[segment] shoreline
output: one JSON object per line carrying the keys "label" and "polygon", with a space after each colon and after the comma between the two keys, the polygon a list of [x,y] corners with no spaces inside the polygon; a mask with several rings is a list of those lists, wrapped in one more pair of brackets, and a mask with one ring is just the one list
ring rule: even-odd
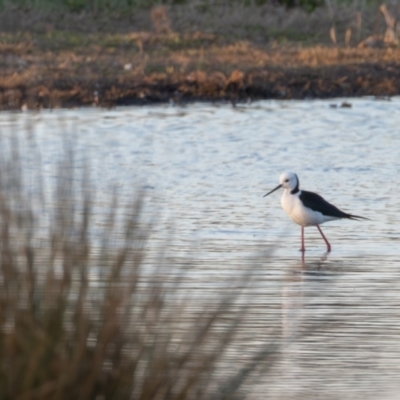
{"label": "shoreline", "polygon": [[[345,23],[355,10],[349,9],[338,9],[334,20],[329,10],[321,8],[309,15],[303,11],[272,7],[213,8],[203,13],[195,12],[189,7],[162,7],[109,17],[107,13],[59,14],[55,13],[39,14],[32,9],[26,16],[22,10],[10,10],[0,13],[3,29],[0,33],[0,110],[11,110],[91,106],[112,107],[120,105],[137,105],[173,102],[182,104],[198,101],[229,101],[233,103],[265,99],[303,99],[346,98],[367,96],[386,97],[400,95],[400,46],[398,41],[385,42],[384,25],[374,34],[373,21],[384,22],[381,13],[369,7],[362,12],[363,29]],[[329,43],[329,27],[333,20],[337,22],[338,43]]]}
{"label": "shoreline", "polygon": [[112,107],[123,105],[142,105],[173,102],[183,104],[199,101],[211,102],[228,101],[232,103],[268,99],[318,99],[364,97],[362,96],[390,97],[400,94],[400,64],[393,63],[374,63],[309,67],[285,68],[275,67],[246,72],[234,70],[229,76],[220,71],[212,71],[208,73],[201,71],[194,71],[187,74],[161,74],[145,75],[123,79],[85,79],[71,75],[66,79],[59,79],[57,75],[47,77],[45,81],[30,84],[21,82],[14,86],[0,88],[0,109],[5,110],[66,108],[88,106]]}

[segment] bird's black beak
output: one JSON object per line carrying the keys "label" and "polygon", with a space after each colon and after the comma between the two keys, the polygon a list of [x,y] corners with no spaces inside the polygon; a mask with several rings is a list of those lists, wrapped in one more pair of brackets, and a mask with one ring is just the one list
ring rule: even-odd
{"label": "bird's black beak", "polygon": [[281,184],[279,185],[275,188],[263,196],[264,197],[265,197],[277,190],[281,188],[282,186]]}

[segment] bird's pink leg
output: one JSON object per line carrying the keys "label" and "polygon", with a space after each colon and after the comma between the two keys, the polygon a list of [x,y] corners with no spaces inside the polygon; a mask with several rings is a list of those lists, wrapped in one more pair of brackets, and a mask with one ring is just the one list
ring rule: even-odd
{"label": "bird's pink leg", "polygon": [[327,252],[329,253],[331,250],[331,246],[330,244],[323,233],[320,227],[318,226],[320,225],[316,225],[319,231],[325,242],[327,246]]}
{"label": "bird's pink leg", "polygon": [[300,251],[304,253],[305,252],[304,237],[304,227],[301,227],[301,247]]}

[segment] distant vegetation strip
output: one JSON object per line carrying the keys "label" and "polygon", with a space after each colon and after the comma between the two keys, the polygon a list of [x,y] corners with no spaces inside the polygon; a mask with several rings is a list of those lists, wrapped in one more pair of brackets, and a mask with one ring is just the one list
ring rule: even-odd
{"label": "distant vegetation strip", "polygon": [[[211,0],[166,0],[162,1],[158,0],[0,0],[0,7],[17,6],[44,9],[58,9],[63,8],[72,12],[77,12],[85,10],[94,10],[98,11],[114,9],[126,10],[133,7],[144,8],[149,8],[158,5],[192,5],[201,8],[211,8],[216,5],[221,6],[230,6],[234,5],[243,6],[261,6],[266,4],[281,5],[288,7],[300,7],[312,12],[316,8],[330,3],[330,0],[220,0],[216,2]],[[350,4],[358,3],[354,0],[342,0],[337,3]],[[366,2],[372,4],[378,3],[378,0],[370,0]]]}

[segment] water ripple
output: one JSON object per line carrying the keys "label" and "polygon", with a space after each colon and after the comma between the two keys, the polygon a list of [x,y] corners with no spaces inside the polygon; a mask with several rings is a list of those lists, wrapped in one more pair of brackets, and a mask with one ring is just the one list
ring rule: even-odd
{"label": "water ripple", "polygon": [[[93,179],[100,193],[106,197],[117,183],[125,197],[131,196],[133,185],[146,188],[149,198],[148,212],[160,215],[149,243],[156,259],[160,248],[168,243],[169,268],[165,280],[178,264],[190,265],[183,290],[192,290],[203,303],[212,305],[214,295],[231,289],[233,284],[242,290],[241,302],[247,305],[247,328],[239,332],[238,344],[229,356],[234,363],[251,355],[257,344],[268,341],[271,330],[277,332],[282,345],[282,356],[269,375],[252,385],[250,398],[319,399],[396,399],[400,389],[400,325],[399,196],[394,192],[398,185],[400,137],[400,98],[395,98],[390,102],[379,102],[367,98],[351,100],[352,109],[330,108],[331,101],[265,101],[233,108],[229,105],[194,104],[184,108],[165,106],[131,108],[64,110],[23,115],[12,123],[23,129],[29,121],[35,120],[45,173],[51,179],[54,165],[60,154],[60,122],[79,139],[77,145],[79,157],[90,159]],[[368,217],[370,221],[339,221],[324,225],[324,231],[334,248],[330,256],[324,255],[325,246],[315,227],[306,229],[306,259],[302,262],[299,251],[300,229],[289,220],[281,209],[278,193],[263,199],[265,193],[276,186],[279,174],[287,169],[297,172],[304,188],[318,192],[344,210]],[[8,134],[10,115],[2,114],[0,120],[3,137]],[[250,282],[241,289],[240,277],[250,273]]]}

